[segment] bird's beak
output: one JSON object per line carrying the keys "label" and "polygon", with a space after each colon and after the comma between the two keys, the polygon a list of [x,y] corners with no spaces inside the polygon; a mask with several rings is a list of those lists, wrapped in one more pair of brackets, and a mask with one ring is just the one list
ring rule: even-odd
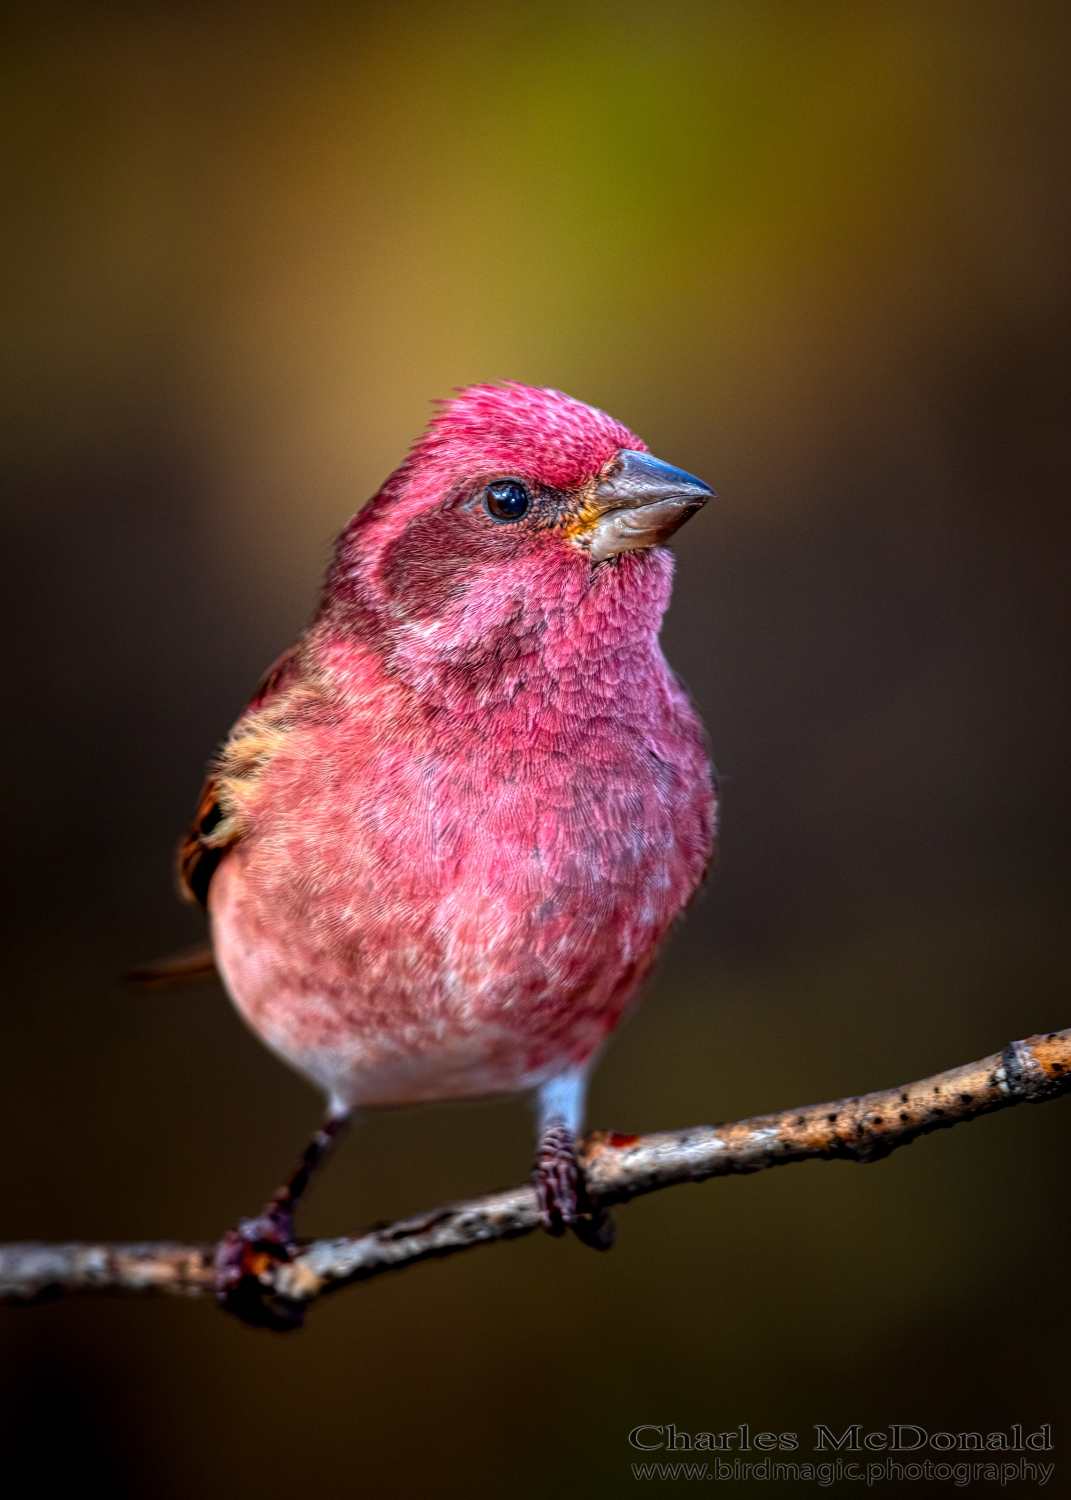
{"label": "bird's beak", "polygon": [[600,476],[584,507],[584,528],[575,538],[588,549],[593,562],[601,562],[619,553],[663,543],[715,493],[705,482],[644,452],[622,449]]}

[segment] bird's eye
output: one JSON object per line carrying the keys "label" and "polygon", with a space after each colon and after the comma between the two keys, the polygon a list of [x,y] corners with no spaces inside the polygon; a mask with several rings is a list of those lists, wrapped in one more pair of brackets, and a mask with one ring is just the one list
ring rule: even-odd
{"label": "bird's eye", "polygon": [[489,513],[499,521],[515,521],[523,517],[530,508],[531,498],[524,485],[516,481],[508,480],[493,483],[487,487],[485,502]]}

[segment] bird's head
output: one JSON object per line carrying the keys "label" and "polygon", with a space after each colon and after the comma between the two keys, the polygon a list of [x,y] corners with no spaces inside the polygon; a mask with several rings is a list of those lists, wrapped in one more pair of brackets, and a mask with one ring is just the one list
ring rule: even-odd
{"label": "bird's head", "polygon": [[348,615],[362,628],[456,648],[500,632],[508,624],[521,631],[541,628],[550,613],[574,610],[587,595],[634,596],[639,614],[656,613],[655,629],[667,602],[671,564],[661,545],[714,494],[704,482],[651,456],[642,440],[607,414],[556,391],[505,383],[470,386],[443,403],[404,463],[343,532],[327,589],[338,619]]}

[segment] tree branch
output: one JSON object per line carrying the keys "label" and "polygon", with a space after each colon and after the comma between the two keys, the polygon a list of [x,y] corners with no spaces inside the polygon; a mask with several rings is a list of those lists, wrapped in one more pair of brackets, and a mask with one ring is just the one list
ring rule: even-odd
{"label": "tree branch", "polygon": [[[595,1130],[581,1141],[580,1151],[589,1198],[603,1208],[669,1186],[817,1158],[872,1162],[925,1134],[1021,1103],[1040,1103],[1071,1091],[1071,1028],[1010,1043],[1001,1053],[901,1087],[726,1124],[639,1136]],[[358,1236],[321,1240],[300,1247],[289,1262],[266,1260],[261,1277],[266,1293],[301,1309],[329,1291],[420,1261],[527,1234],[540,1227],[534,1189],[526,1184],[369,1230]],[[0,1302],[25,1303],[76,1293],[212,1295],[214,1244],[51,1244],[23,1243],[0,1246]]]}

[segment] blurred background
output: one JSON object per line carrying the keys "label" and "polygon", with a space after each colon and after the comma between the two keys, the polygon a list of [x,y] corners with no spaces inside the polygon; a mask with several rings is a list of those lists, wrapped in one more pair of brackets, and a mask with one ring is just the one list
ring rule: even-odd
{"label": "blurred background", "polygon": [[[319,1115],[319,1098],[245,1033],[218,987],[127,995],[115,974],[201,937],[199,918],[174,900],[170,862],[209,757],[264,668],[303,625],[337,529],[401,459],[436,397],[475,379],[551,384],[607,409],[722,496],[679,536],[677,589],[664,644],[700,702],[724,781],[723,859],[594,1083],[590,1122],[635,1131],[737,1117],[898,1083],[997,1050],[1013,1037],[1068,1025],[1068,396],[1071,389],[1071,12],[1061,3],[617,0],[528,3],[44,4],[6,7],[1,51],[0,424],[3,578],[6,988],[1,1018],[3,1238],[212,1238],[274,1188]],[[618,1247],[607,1257],[541,1236],[417,1268],[340,1294],[286,1339],[250,1331],[203,1303],[72,1302],[0,1313],[4,1471],[19,1493],[242,1500],[272,1490],[527,1497],[631,1494],[630,1427],[795,1429],[809,1450],[813,1424],[916,1422],[932,1430],[1055,1424],[1057,1486],[1068,1494],[1068,1101],[988,1118],[866,1168],[823,1162],[659,1194],[620,1211]],[[385,1113],[357,1130],[308,1200],[305,1233],[339,1232],[521,1179],[530,1167],[530,1119],[522,1102]]]}

